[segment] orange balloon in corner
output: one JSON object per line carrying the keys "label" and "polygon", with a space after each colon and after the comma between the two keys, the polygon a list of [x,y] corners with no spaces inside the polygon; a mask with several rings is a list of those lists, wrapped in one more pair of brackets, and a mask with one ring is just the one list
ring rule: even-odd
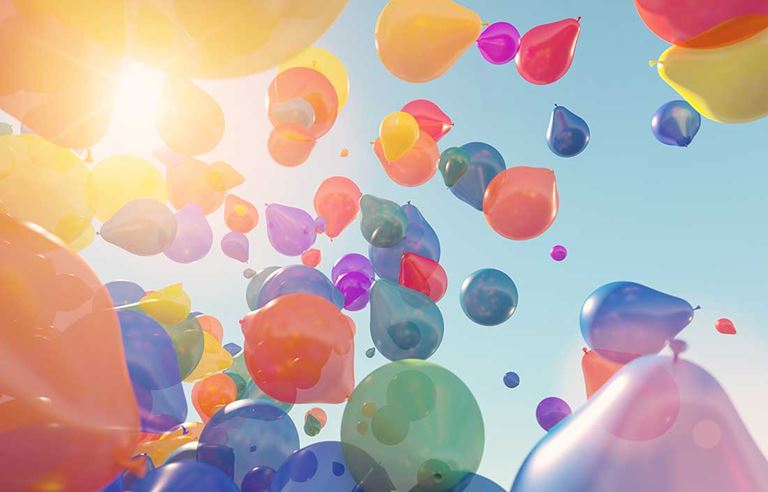
{"label": "orange balloon in corner", "polygon": [[335,238],[354,220],[358,213],[361,194],[359,187],[350,179],[342,176],[333,176],[324,180],[318,187],[314,195],[314,206],[316,213],[326,221],[325,233],[331,238]]}
{"label": "orange balloon in corner", "polygon": [[223,373],[216,373],[195,383],[192,389],[191,399],[194,406],[204,423],[207,423],[216,411],[237,399],[237,387],[233,379],[229,376]]}
{"label": "orange balloon in corner", "polygon": [[582,360],[582,366],[587,398],[591,398],[593,394],[597,392],[623,365],[603,358],[593,351],[585,348]]}
{"label": "orange balloon in corner", "polygon": [[374,141],[374,151],[388,176],[395,182],[403,186],[419,186],[427,182],[433,177],[437,170],[440,154],[437,144],[428,133],[422,132],[413,147],[402,155],[399,159],[389,162],[383,152],[380,139]]}
{"label": "orange balloon in corner", "polygon": [[203,314],[196,317],[197,320],[200,325],[201,329],[209,334],[221,344],[223,337],[223,327],[221,323],[218,319],[213,316],[207,314]]}

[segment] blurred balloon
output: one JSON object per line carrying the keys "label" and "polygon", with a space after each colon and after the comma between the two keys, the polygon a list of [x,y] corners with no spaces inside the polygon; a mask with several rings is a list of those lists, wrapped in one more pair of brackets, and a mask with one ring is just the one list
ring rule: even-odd
{"label": "blurred balloon", "polygon": [[315,229],[318,234],[321,234],[326,232],[326,228],[327,222],[323,217],[319,216],[315,218]]}
{"label": "blurred balloon", "polygon": [[339,276],[335,284],[336,289],[344,296],[344,308],[349,311],[357,311],[363,309],[368,305],[370,298],[370,290],[373,282],[372,277],[357,271],[350,271]]}
{"label": "blurred balloon", "polygon": [[141,198],[153,199],[163,203],[167,200],[164,178],[157,168],[151,163],[141,158],[129,156],[113,156],[101,161],[94,166],[89,177],[87,193],[89,201],[95,215],[101,222],[105,222],[109,219],[122,207],[130,201]]}
{"label": "blurred balloon", "polygon": [[434,79],[445,73],[479,36],[481,29],[481,19],[475,12],[451,0],[425,0],[415,3],[408,0],[390,0],[380,12],[375,28],[376,48],[382,63],[396,77],[409,82],[426,82]]}
{"label": "blurred balloon", "polygon": [[187,492],[239,492],[238,488],[231,478],[217,468],[205,463],[192,461],[173,463],[156,468],[135,483],[132,489],[136,492],[156,492],[162,490],[183,490]]}
{"label": "blurred balloon", "polygon": [[375,355],[376,351],[375,347],[371,347],[365,351],[365,354],[368,359],[373,358]]}
{"label": "blurred balloon", "polygon": [[231,231],[243,233],[247,233],[253,230],[258,223],[259,219],[258,211],[253,204],[232,194],[226,196],[224,216],[226,225]]}
{"label": "blurred balloon", "polygon": [[249,471],[244,477],[240,488],[241,492],[269,492],[271,484],[275,476],[275,472],[272,468],[265,466],[258,466]]}
{"label": "blurred balloon", "polygon": [[359,205],[361,194],[360,190],[356,184],[348,178],[340,176],[333,176],[326,179],[319,185],[314,194],[314,207],[317,214],[325,220],[325,233],[331,238],[337,237],[356,217],[359,211]]}
{"label": "blurred balloon", "polygon": [[694,310],[688,302],[637,283],[621,281],[605,284],[594,291],[586,300],[582,308],[580,320],[582,336],[588,345],[602,357],[615,362],[625,363],[639,356],[657,353],[692,321]]}
{"label": "blurred balloon", "polygon": [[327,421],[327,416],[324,410],[318,407],[314,407],[306,412],[304,418],[304,431],[308,436],[313,437],[317,435],[324,428]]}
{"label": "blurred balloon", "polygon": [[584,120],[564,107],[556,105],[552,113],[546,135],[546,140],[549,147],[552,152],[561,157],[572,157],[581,153],[589,143],[590,135],[589,127]]}
{"label": "blurred balloon", "polygon": [[361,231],[363,236],[370,245],[381,248],[388,248],[394,246],[405,237],[408,226],[408,219],[399,205],[392,201],[365,194],[360,198],[360,207],[362,215],[361,224]]}
{"label": "blurred balloon", "polygon": [[318,71],[330,81],[334,88],[338,98],[338,109],[339,113],[346,103],[349,93],[349,79],[347,71],[343,63],[332,53],[324,49],[315,47],[310,47],[305,50],[288,59],[279,65],[278,71],[284,71],[290,68],[299,67],[306,67]]}
{"label": "blurred balloon", "polygon": [[[507,492],[501,486],[485,477],[472,473],[468,473],[455,485],[447,492]],[[418,488],[413,491],[418,492],[425,490],[425,489],[416,487]]]}
{"label": "blurred balloon", "polygon": [[265,279],[256,298],[256,308],[263,307],[275,299],[288,294],[302,293],[313,294],[321,297],[335,305],[340,309],[343,305],[343,296],[323,273],[316,269],[303,265],[290,265],[276,270]]}
{"label": "blurred balloon", "polygon": [[267,232],[270,243],[275,250],[286,256],[298,256],[309,248],[315,243],[316,235],[314,220],[308,213],[301,209],[278,204],[269,204],[266,209]]}
{"label": "blurred balloon", "polygon": [[495,176],[506,169],[506,165],[502,156],[495,148],[488,144],[480,142],[471,142],[460,147],[469,157],[469,168],[450,189],[453,194],[476,209],[483,211],[483,195],[488,185]]}
{"label": "blurred balloon", "polygon": [[139,307],[147,314],[159,322],[166,324],[171,324],[178,323],[186,319],[190,311],[191,305],[191,301],[187,293],[184,291],[181,283],[170,285],[159,290],[147,293],[140,301]]}
{"label": "blurred balloon", "polygon": [[[119,325],[108,292],[85,262],[67,248],[62,242],[38,228],[0,214],[0,320],[0,387],[4,397],[0,410],[3,437],[0,441],[0,489],[10,491],[33,490],[46,484],[64,490],[94,490],[106,484],[119,473],[132,454],[138,438],[139,416],[123,354]],[[62,289],[50,290],[63,279]]]}
{"label": "blurred balloon", "polygon": [[209,165],[205,177],[205,181],[212,190],[216,192],[225,192],[242,184],[245,180],[244,176],[226,162],[220,161],[216,161]]}
{"label": "blurred balloon", "polygon": [[105,284],[114,306],[117,307],[129,304],[137,303],[144,297],[146,293],[142,287],[133,282],[125,280],[117,280]]}
{"label": "blurred balloon", "polygon": [[224,190],[220,190],[221,186],[217,185],[217,180],[211,178],[211,173],[215,173],[214,167],[196,159],[182,156],[180,162],[167,165],[167,184],[169,200],[173,207],[180,210],[191,204],[197,204],[207,216],[219,208],[224,200]]}
{"label": "blurred balloon", "polygon": [[476,41],[479,50],[484,59],[493,64],[504,64],[508,63],[514,59],[520,47],[520,34],[516,27],[509,23],[505,22],[496,22],[485,28]]}
{"label": "blurred balloon", "polygon": [[235,232],[231,231],[224,235],[221,240],[221,251],[227,256],[240,262],[247,263],[249,258],[249,242],[247,236],[240,232]]}
{"label": "blurred balloon", "polygon": [[315,122],[315,116],[314,107],[307,100],[300,98],[293,98],[270,105],[268,109],[268,116],[270,121],[274,127],[278,128],[282,125],[297,125],[305,129],[310,129]]}
{"label": "blurred balloon", "polygon": [[233,357],[242,351],[242,347],[234,342],[230,342],[223,345],[223,348],[229,352]]}
{"label": "blurred balloon", "polygon": [[585,385],[587,398],[591,398],[623,365],[600,357],[596,352],[585,348],[583,357],[581,362]]}
{"label": "blurred balloon", "polygon": [[519,386],[520,380],[519,375],[515,372],[508,372],[503,376],[503,381],[506,387],[511,389],[515,388]]}
{"label": "blurred balloon", "polygon": [[566,402],[559,398],[555,397],[549,397],[540,401],[536,409],[536,418],[538,423],[544,430],[548,431],[572,413],[570,406]]}
{"label": "blurred balloon", "polygon": [[331,279],[335,284],[341,276],[350,272],[356,272],[361,273],[367,277],[373,278],[374,274],[373,266],[370,261],[366,256],[356,253],[349,253],[342,256],[333,266]]}
{"label": "blurred balloon", "polygon": [[142,476],[151,471],[155,468],[153,461],[147,454],[137,454],[130,459],[126,466],[127,469],[121,473],[110,483],[98,491],[101,492],[122,492],[126,490],[133,490],[134,483]]}
{"label": "blurred balloon", "polygon": [[512,279],[503,272],[495,269],[485,268],[474,272],[465,279],[461,287],[460,295],[461,307],[467,317],[476,323],[487,326],[493,326],[503,323],[513,315],[518,305],[518,291]]}
{"label": "blurred balloon", "polygon": [[651,127],[654,135],[658,141],[667,145],[687,147],[698,132],[701,122],[701,118],[699,114],[688,102],[684,101],[676,100],[664,104],[657,110],[652,118]]}
{"label": "blurred balloon", "polygon": [[414,117],[408,113],[402,112],[395,112],[388,115],[382,120],[379,130],[379,140],[383,155],[387,161],[394,161],[398,159],[414,146],[419,138],[420,131],[418,123]]}
{"label": "blurred balloon", "polygon": [[737,43],[717,49],[694,49],[672,46],[663,53],[656,64],[660,76],[702,115],[714,121],[725,123],[738,123],[756,120],[768,115],[768,100],[765,96],[764,88],[768,83],[768,73],[764,69],[763,61],[768,57],[768,28],[760,33]]}
{"label": "blurred balloon", "polygon": [[196,316],[196,319],[200,325],[201,329],[209,334],[213,337],[220,343],[222,342],[223,334],[223,327],[220,321],[211,315],[204,314]]}
{"label": "blurred balloon", "polygon": [[730,319],[726,318],[721,318],[716,321],[715,326],[716,330],[720,333],[730,335],[736,334],[736,329],[734,323]]}
{"label": "blurred balloon", "polygon": [[267,99],[268,105],[268,114],[273,127],[278,128],[286,124],[300,124],[304,119],[303,115],[298,121],[282,121],[276,117],[279,113],[273,110],[277,105],[281,105],[290,100],[302,99],[309,103],[313,110],[314,116],[311,126],[305,127],[307,135],[315,139],[320,137],[327,133],[335,122],[339,107],[338,96],[334,87],[329,79],[317,70],[305,67],[293,67],[280,72],[273,80],[268,89]]}
{"label": "blurred balloon", "polygon": [[[293,403],[283,402],[268,395],[262,390],[251,380],[246,367],[245,371],[249,381],[248,382],[244,393],[241,399],[248,399],[257,401],[263,403],[268,403],[278,408],[287,413],[294,407]],[[245,364],[245,359],[243,356],[243,364]]]}
{"label": "blurred balloon", "polygon": [[197,461],[197,452],[198,442],[197,440],[193,440],[176,448],[173,452],[171,452],[165,462],[165,464],[168,464],[186,461]]}
{"label": "blurred balloon", "polygon": [[246,289],[246,300],[248,305],[251,310],[255,310],[259,308],[258,301],[258,297],[265,281],[270,275],[281,268],[277,266],[270,266],[261,270],[252,277],[251,278]]}
{"label": "blurred balloon", "polygon": [[190,443],[197,444],[197,440],[203,428],[203,424],[198,422],[186,422],[175,429],[162,434],[158,439],[142,443],[136,448],[136,454],[145,454],[150,457],[152,461],[156,466],[160,466],[169,459],[170,455],[183,446]]}
{"label": "blurred balloon", "polygon": [[403,186],[419,186],[430,180],[437,170],[440,153],[435,141],[426,133],[421,133],[414,145],[397,159],[388,161],[383,152],[381,139],[377,139],[374,143],[374,151],[388,176],[395,182]]}
{"label": "blurred balloon", "polygon": [[524,34],[520,42],[520,47],[515,60],[518,71],[523,78],[532,84],[543,85],[550,84],[562,78],[571,66],[581,28],[579,19],[565,19],[557,22],[536,26]]}
{"label": "blurred balloon", "polygon": [[550,251],[550,256],[555,262],[560,262],[566,259],[567,255],[567,250],[565,246],[559,245],[554,245]]}
{"label": "blurred balloon", "polygon": [[483,199],[483,210],[486,220],[493,230],[502,236],[514,240],[527,240],[543,234],[554,222],[558,209],[559,201],[554,171],[549,169],[520,166],[501,171],[487,186]]}
{"label": "blurred balloon", "polygon": [[439,309],[430,298],[420,293],[384,279],[379,279],[373,284],[371,295],[370,330],[374,344],[380,353],[389,360],[412,359],[428,359],[439,347],[443,338],[444,326],[442,314]]}
{"label": "blurred balloon", "polygon": [[432,301],[437,302],[443,297],[447,289],[448,279],[445,271],[439,263],[433,260],[418,255],[413,253],[404,253],[402,257],[399,281],[400,285],[419,292],[429,297]]}
{"label": "blurred balloon", "polygon": [[176,354],[180,379],[183,380],[187,378],[198,365],[203,355],[204,347],[204,338],[202,324],[205,319],[205,316],[198,317],[194,314],[189,313],[186,318],[179,322],[175,323],[164,323],[163,327],[172,340]]}
{"label": "blurred balloon", "polygon": [[186,382],[196,382],[208,377],[218,372],[224,371],[232,365],[233,361],[232,357],[221,345],[216,339],[207,332],[203,332],[203,340],[204,342],[202,355],[197,365],[192,372],[183,380]]}
{"label": "blurred balloon", "polygon": [[267,143],[270,155],[276,163],[288,167],[292,167],[297,166],[306,162],[315,146],[316,140],[312,137],[304,130],[294,124],[286,124],[272,130]]}
{"label": "blurred balloon", "polygon": [[470,165],[470,157],[463,149],[455,147],[451,147],[442,152],[439,159],[438,167],[441,173],[446,186],[450,188],[466,173]]}
{"label": "blurred balloon", "polygon": [[311,248],[302,253],[301,258],[302,264],[312,268],[316,268],[320,264],[322,256],[320,250],[316,248]]}
{"label": "blurred balloon", "polygon": [[173,213],[165,204],[153,199],[136,199],[127,203],[102,225],[100,232],[101,237],[106,241],[136,255],[145,256],[160,254],[172,243],[175,238],[177,230],[177,223]]}
{"label": "blurred balloon", "polygon": [[436,143],[453,128],[454,124],[449,116],[442,111],[441,108],[431,101],[422,99],[417,99],[406,104],[401,111],[412,115],[418,123],[420,132],[427,133]]}
{"label": "blurred balloon", "polygon": [[164,254],[173,261],[180,263],[190,263],[201,259],[210,251],[213,240],[213,232],[200,206],[196,204],[189,204],[176,213],[177,233],[173,242],[164,250]]}
{"label": "blurred balloon", "polygon": [[11,135],[14,133],[14,129],[12,125],[8,123],[2,122],[0,122],[0,136],[4,136]]}
{"label": "blurred balloon", "polygon": [[237,399],[237,388],[233,380],[228,376],[222,373],[217,373],[200,380],[194,384],[191,395],[191,399],[194,406],[204,423],[209,421],[212,415],[221,408]]}

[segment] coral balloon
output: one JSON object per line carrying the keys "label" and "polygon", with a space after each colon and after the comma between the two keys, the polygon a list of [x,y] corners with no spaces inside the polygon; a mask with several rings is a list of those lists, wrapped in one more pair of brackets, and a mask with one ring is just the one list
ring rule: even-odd
{"label": "coral balloon", "polygon": [[573,157],[579,154],[587,147],[590,137],[590,132],[589,127],[583,119],[570,111],[566,107],[556,105],[552,113],[546,135],[546,140],[549,147],[552,152],[561,157]]}
{"label": "coral balloon", "polygon": [[478,210],[483,211],[483,196],[488,185],[495,176],[506,169],[505,161],[499,152],[491,145],[480,142],[472,142],[459,147],[469,156],[470,162],[467,170],[450,189],[453,194],[461,200]]}
{"label": "coral balloon", "polygon": [[173,261],[180,263],[190,263],[201,259],[210,251],[213,241],[213,232],[200,206],[196,204],[189,204],[176,213],[177,233],[173,242],[164,250],[164,254]]}
{"label": "coral balloon", "polygon": [[214,374],[195,383],[192,389],[191,399],[194,406],[204,423],[209,421],[212,415],[221,408],[237,399],[237,387],[231,378],[223,373]]}
{"label": "coral balloon", "polygon": [[652,118],[651,125],[653,133],[657,140],[664,144],[685,147],[689,145],[699,130],[701,122],[701,118],[699,114],[690,104],[685,101],[670,101],[659,108]]}
{"label": "coral balloon", "polygon": [[374,151],[388,176],[395,182],[403,186],[419,186],[430,180],[435,175],[440,157],[440,152],[434,140],[426,133],[421,133],[414,145],[397,159],[390,162],[384,154],[381,139],[377,139],[374,144]]}
{"label": "coral balloon", "polygon": [[320,137],[328,132],[335,122],[339,106],[337,93],[332,84],[322,73],[311,68],[303,67],[294,67],[281,72],[275,77],[269,87],[267,95],[268,107],[268,113],[275,128],[279,128],[284,122],[272,119],[274,114],[273,108],[277,105],[296,99],[302,99],[311,104],[314,111],[314,118],[312,123],[307,129],[308,135],[314,139]]}
{"label": "coral balloon", "polygon": [[736,334],[736,329],[734,323],[730,319],[724,318],[720,318],[722,319],[718,319],[715,325],[716,330],[720,333],[730,335]]}
{"label": "coral balloon", "polygon": [[520,34],[516,27],[509,23],[505,22],[496,22],[485,28],[476,41],[477,46],[481,54],[485,60],[493,64],[505,64],[513,60],[518,52],[520,47]]}
{"label": "coral balloon", "polygon": [[220,343],[222,342],[223,334],[223,327],[220,321],[211,315],[204,314],[196,316],[196,318],[202,330],[208,333]]}
{"label": "coral balloon", "polygon": [[316,234],[314,219],[302,209],[278,204],[271,204],[266,207],[266,216],[268,239],[273,248],[280,253],[287,256],[299,256],[313,245],[316,239]]}
{"label": "coral balloon", "polygon": [[584,354],[581,362],[586,391],[587,398],[591,398],[617,371],[623,367],[623,365],[600,357],[595,351],[584,349]]}
{"label": "coral balloon", "polygon": [[221,251],[227,256],[240,262],[247,263],[249,256],[249,241],[246,235],[240,232],[229,232],[222,237],[221,242]]}
{"label": "coral balloon", "polygon": [[281,72],[293,67],[306,67],[318,71],[330,81],[334,88],[338,98],[338,111],[340,112],[346,103],[349,93],[349,78],[346,68],[336,55],[324,49],[315,47],[310,47],[287,60],[279,66],[278,71]]}
{"label": "coral balloon", "polygon": [[244,176],[226,162],[220,161],[216,161],[208,166],[207,172],[205,176],[205,180],[212,190],[219,192],[224,192],[242,184],[245,180]]}
{"label": "coral balloon", "polygon": [[286,124],[272,130],[268,140],[268,150],[274,161],[281,165],[288,167],[294,167],[306,162],[315,146],[316,140],[308,134],[306,130],[294,124]]}
{"label": "coral balloon", "polygon": [[325,234],[332,238],[337,237],[356,217],[359,211],[359,205],[361,194],[360,190],[356,184],[348,178],[340,176],[333,176],[324,180],[317,188],[314,195],[314,207],[317,214],[325,220]]}
{"label": "coral balloon", "polygon": [[398,159],[414,146],[419,137],[420,132],[418,123],[414,117],[408,113],[402,112],[395,112],[388,115],[382,120],[379,130],[379,140],[383,155],[387,161],[393,161]]}
{"label": "coral balloon", "polygon": [[440,264],[430,258],[426,258],[412,253],[404,253],[402,257],[401,264],[399,283],[405,287],[420,292],[437,303],[444,295],[447,289],[448,279],[445,271]]}
{"label": "coral balloon", "polygon": [[443,112],[439,106],[429,100],[419,99],[407,103],[400,111],[411,114],[416,120],[419,125],[420,132],[429,134],[436,143],[453,128],[454,124],[449,116]]}
{"label": "coral balloon", "polygon": [[525,33],[520,42],[520,48],[515,60],[518,71],[523,78],[531,83],[539,85],[551,84],[564,76],[571,66],[573,59],[580,30],[579,19],[568,19],[538,26]]}
{"label": "coral balloon", "polygon": [[316,268],[320,264],[322,256],[320,250],[315,248],[311,248],[302,253],[301,258],[302,264],[309,267]]}
{"label": "coral balloon", "polygon": [[389,248],[395,245],[406,236],[408,225],[408,219],[400,206],[390,200],[382,199],[366,194],[360,198],[360,207],[362,215],[361,224],[361,231],[363,236],[370,245],[379,248]]}
{"label": "coral balloon", "polygon": [[137,199],[127,203],[102,225],[100,235],[104,240],[136,255],[145,256],[160,254],[172,243],[176,236],[177,230],[177,223],[173,213],[166,205],[153,199]]}
{"label": "coral balloon", "polygon": [[217,177],[217,162],[210,166],[199,160],[182,156],[178,161],[167,164],[167,184],[169,201],[175,209],[180,210],[189,205],[194,204],[199,206],[206,216],[218,209],[224,200],[223,184]]}
{"label": "coral balloon", "polygon": [[253,204],[241,198],[234,195],[227,195],[224,203],[225,207],[224,214],[225,223],[230,230],[234,232],[247,233],[254,229],[258,223],[259,219],[258,211]]}

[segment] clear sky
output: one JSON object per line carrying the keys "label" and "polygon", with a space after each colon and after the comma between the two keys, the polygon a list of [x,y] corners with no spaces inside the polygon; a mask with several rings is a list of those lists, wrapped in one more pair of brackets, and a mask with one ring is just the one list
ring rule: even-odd
{"label": "clear sky", "polygon": [[[768,452],[768,330],[768,298],[767,156],[768,119],[749,124],[727,126],[705,121],[690,148],[672,148],[656,142],[650,131],[650,117],[659,105],[678,97],[647,64],[668,46],[644,27],[630,0],[462,1],[487,21],[509,21],[523,32],[539,24],[582,15],[582,32],[573,66],[564,78],[550,86],[533,86],[520,79],[513,65],[492,66],[472,47],[445,76],[425,84],[404,83],[387,72],[375,53],[373,29],[384,0],[350,0],[348,7],[317,45],[335,52],[349,68],[351,95],[333,130],[319,141],[310,160],[298,168],[283,168],[271,161],[266,150],[268,127],[263,99],[274,71],[235,80],[200,83],[222,104],[228,124],[223,141],[205,160],[227,160],[245,175],[248,181],[233,192],[261,206],[262,222],[250,236],[252,269],[295,262],[274,252],[267,242],[261,204],[275,202],[312,209],[313,191],[324,177],[343,174],[355,180],[364,192],[418,206],[440,237],[450,290],[439,304],[446,322],[443,344],[431,360],[452,370],[471,388],[481,407],[486,425],[486,447],[480,472],[508,488],[523,458],[544,433],[536,424],[534,410],[541,398],[556,395],[578,408],[585,400],[580,364],[581,350],[578,316],[582,301],[597,287],[612,280],[634,280],[703,306],[681,337],[691,344],[687,355],[714,373],[727,390],[761,448]],[[415,98],[430,98],[455,120],[455,129],[441,141],[441,149],[481,140],[498,148],[508,165],[546,166],[556,171],[561,207],[555,224],[540,238],[516,243],[494,234],[481,214],[447,192],[439,176],[421,188],[401,188],[386,177],[370,147],[382,117]],[[139,258],[98,240],[82,253],[103,280],[131,279],[152,290],[180,280],[191,295],[194,309],[216,315],[225,325],[225,341],[242,342],[238,321],[246,312],[244,266],[224,256],[216,246],[203,261],[179,266],[164,257]],[[521,297],[517,313],[500,327],[480,327],[464,317],[457,298],[463,277],[482,266],[502,269],[515,280]],[[97,160],[115,153],[147,155],[160,143],[153,134],[152,91],[127,87],[121,104],[108,137],[93,150]],[[543,137],[554,103],[565,106],[589,122],[593,137],[586,151],[574,159],[560,159],[549,151]],[[341,254],[368,250],[356,222],[332,244],[324,236],[318,239],[324,273]],[[386,361],[379,355],[369,361],[363,353],[371,345],[367,310],[352,315],[358,326],[356,371],[358,381]],[[302,437],[302,444],[338,438],[343,405],[324,405],[330,422],[317,438]],[[740,333],[730,337],[717,334],[712,326],[719,317],[731,317]],[[553,263],[548,254],[552,244],[566,244],[570,255],[563,263]],[[521,386],[511,391],[502,384],[502,375],[512,369],[520,374]],[[210,216],[218,238],[225,232],[221,209]],[[307,407],[299,405],[291,413],[299,426]],[[342,147],[351,150],[348,158],[338,157]]]}

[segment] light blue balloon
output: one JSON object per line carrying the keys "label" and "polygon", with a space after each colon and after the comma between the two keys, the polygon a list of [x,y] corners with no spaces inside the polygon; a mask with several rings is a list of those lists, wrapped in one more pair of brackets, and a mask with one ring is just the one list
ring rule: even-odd
{"label": "light blue balloon", "polygon": [[113,303],[115,307],[138,303],[146,294],[143,288],[137,284],[133,282],[125,280],[117,280],[105,284]]}
{"label": "light blue balloon", "polygon": [[698,132],[701,124],[701,116],[688,102],[681,100],[675,100],[662,105],[656,112],[652,118],[651,126],[654,136],[661,142],[667,145],[686,147],[690,144]]}
{"label": "light blue balloon", "polygon": [[148,473],[141,479],[135,482],[131,490],[137,492],[181,491],[190,492],[239,492],[238,486],[225,474],[215,467],[207,464],[194,461],[174,463],[157,468]]}
{"label": "light blue balloon", "polygon": [[257,272],[254,276],[250,278],[246,291],[246,300],[249,307],[252,311],[258,309],[258,297],[264,283],[270,275],[282,267],[276,266],[269,266]]}
{"label": "light blue balloon", "polygon": [[570,111],[566,107],[556,105],[552,112],[546,135],[546,141],[551,151],[561,157],[572,157],[577,155],[583,151],[588,145],[590,137],[590,129],[586,122],[580,117]]}
{"label": "light blue balloon", "polygon": [[483,207],[483,197],[485,190],[490,182],[497,174],[506,169],[506,165],[502,156],[495,148],[488,144],[480,142],[473,142],[460,146],[470,158],[469,168],[450,189],[453,194],[476,209],[482,211]]}
{"label": "light blue balloon", "polygon": [[296,293],[305,293],[317,295],[326,299],[341,309],[344,304],[344,297],[325,275],[317,269],[301,265],[289,265],[273,272],[264,282],[256,299],[256,309],[260,308],[280,296]]}
{"label": "light blue balloon", "polygon": [[461,287],[460,296],[461,307],[468,318],[476,323],[487,326],[493,326],[503,323],[512,316],[518,304],[518,291],[512,279],[502,271],[488,268],[476,271],[466,278]]}

